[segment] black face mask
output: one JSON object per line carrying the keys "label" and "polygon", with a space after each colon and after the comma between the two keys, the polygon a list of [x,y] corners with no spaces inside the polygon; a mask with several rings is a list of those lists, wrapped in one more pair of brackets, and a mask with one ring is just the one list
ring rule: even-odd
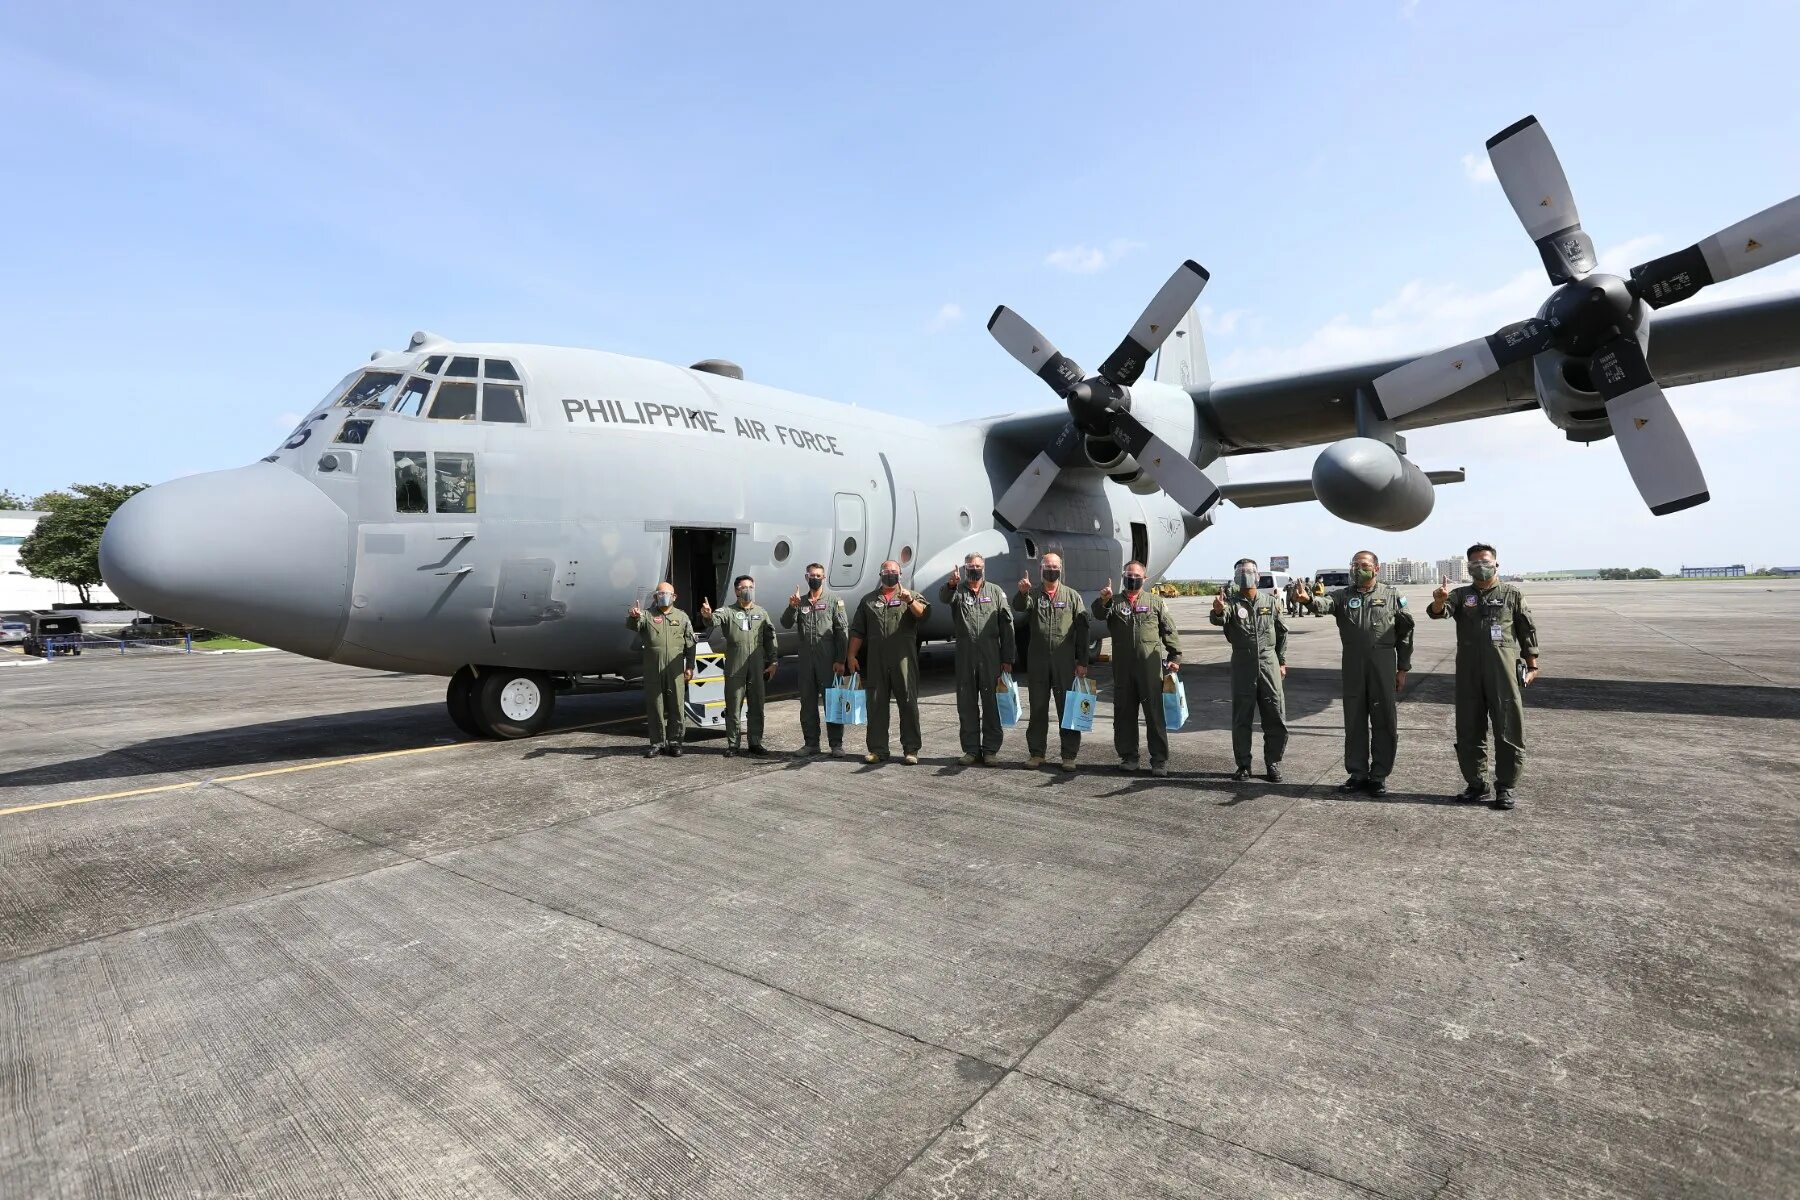
{"label": "black face mask", "polygon": [[981,582],[985,571],[981,568],[971,567],[965,569],[965,578],[971,582]]}
{"label": "black face mask", "polygon": [[824,581],[822,577],[812,577],[808,576],[806,582],[809,590],[815,592],[821,589]]}
{"label": "black face mask", "polygon": [[1059,581],[1062,573],[1059,569],[1053,568],[1047,568],[1042,570],[1041,575],[1045,583],[1054,583]]}
{"label": "black face mask", "polygon": [[1144,582],[1144,578],[1140,576],[1124,576],[1124,583],[1127,592],[1136,592],[1140,590]]}
{"label": "black face mask", "polygon": [[892,587],[898,585],[900,580],[899,572],[882,572],[880,575],[880,582],[885,586]]}

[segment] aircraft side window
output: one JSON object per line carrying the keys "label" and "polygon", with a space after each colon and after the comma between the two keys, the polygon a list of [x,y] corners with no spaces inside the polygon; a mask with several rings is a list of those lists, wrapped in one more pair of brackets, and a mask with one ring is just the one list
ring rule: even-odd
{"label": "aircraft side window", "polygon": [[393,453],[396,494],[395,498],[396,512],[404,514],[413,513],[421,514],[429,511],[427,487],[427,457],[425,451],[397,451]]}
{"label": "aircraft side window", "polygon": [[509,361],[496,359],[487,359],[484,363],[484,377],[490,379],[518,381],[519,377],[515,368]]}
{"label": "aircraft side window", "polygon": [[435,470],[435,508],[438,513],[452,513],[463,514],[476,512],[476,480],[474,454],[460,452],[438,452],[433,455]]}
{"label": "aircraft side window", "polygon": [[447,420],[475,420],[477,409],[477,384],[470,382],[455,382],[447,380],[440,384],[428,412],[430,419]]}
{"label": "aircraft side window", "polygon": [[412,376],[407,379],[394,403],[394,411],[402,415],[417,416],[422,414],[425,402],[432,388],[434,380],[421,376]]}
{"label": "aircraft side window", "polygon": [[478,359],[468,356],[458,356],[450,359],[449,365],[445,374],[450,377],[465,378],[474,378],[478,376]]}
{"label": "aircraft side window", "polygon": [[483,384],[482,399],[482,420],[490,422],[525,423],[521,389],[516,385],[495,383],[490,381]]}
{"label": "aircraft side window", "polygon": [[371,419],[361,418],[352,418],[345,421],[334,440],[336,443],[360,445],[366,442],[368,432],[373,423]]}
{"label": "aircraft side window", "polygon": [[365,407],[377,408],[386,406],[398,387],[402,377],[399,373],[386,371],[367,371],[349,388],[337,402],[337,406],[350,408]]}

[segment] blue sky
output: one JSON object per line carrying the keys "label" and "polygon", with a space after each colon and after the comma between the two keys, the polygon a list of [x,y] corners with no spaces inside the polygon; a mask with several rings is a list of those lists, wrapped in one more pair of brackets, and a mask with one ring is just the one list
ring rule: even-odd
{"label": "blue sky", "polygon": [[[773,385],[947,421],[1044,405],[1046,394],[986,338],[982,319],[996,302],[1016,306],[1083,362],[1102,358],[1176,262],[1192,256],[1211,268],[1209,341],[1218,378],[1447,344],[1530,314],[1546,290],[1531,247],[1481,163],[1484,137],[1532,111],[1553,135],[1594,240],[1624,265],[1677,248],[1800,190],[1800,15],[1781,6],[1680,3],[1455,5],[1418,4],[1137,5],[685,6],[307,4],[303,20],[273,6],[99,4],[14,6],[0,23],[0,151],[15,170],[0,199],[4,423],[0,485],[27,493],[80,480],[148,481],[255,460],[346,369],[422,327],[453,337],[581,344],[682,362],[727,355]],[[1713,503],[1666,519],[1647,516],[1612,445],[1572,446],[1537,413],[1413,436],[1421,465],[1470,468],[1423,528],[1395,536],[1341,523],[1315,506],[1226,513],[1179,563],[1181,573],[1222,574],[1241,552],[1333,565],[1365,543],[1387,555],[1441,556],[1482,536],[1514,567],[1800,559],[1786,500],[1800,428],[1800,371],[1673,392],[1712,484]],[[1236,461],[1239,477],[1305,476],[1311,452]],[[1739,292],[1800,289],[1793,262],[1732,286]]]}

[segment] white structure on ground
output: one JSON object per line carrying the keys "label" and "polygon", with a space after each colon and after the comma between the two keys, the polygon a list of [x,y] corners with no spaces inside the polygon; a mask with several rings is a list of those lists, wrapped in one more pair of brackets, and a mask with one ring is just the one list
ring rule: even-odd
{"label": "white structure on ground", "polygon": [[[19,562],[20,547],[47,513],[29,510],[0,510],[0,611],[47,610],[57,603],[75,604],[80,601],[79,592],[73,586],[31,576]],[[116,603],[117,597],[101,584],[90,589],[90,598],[97,603]]]}

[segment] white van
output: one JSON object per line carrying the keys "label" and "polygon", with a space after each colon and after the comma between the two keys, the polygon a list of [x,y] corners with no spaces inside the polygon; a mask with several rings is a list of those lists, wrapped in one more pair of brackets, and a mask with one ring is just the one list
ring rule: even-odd
{"label": "white van", "polygon": [[1278,592],[1285,596],[1287,589],[1294,579],[1293,575],[1288,572],[1276,572],[1264,571],[1259,575],[1257,586],[1261,592]]}

